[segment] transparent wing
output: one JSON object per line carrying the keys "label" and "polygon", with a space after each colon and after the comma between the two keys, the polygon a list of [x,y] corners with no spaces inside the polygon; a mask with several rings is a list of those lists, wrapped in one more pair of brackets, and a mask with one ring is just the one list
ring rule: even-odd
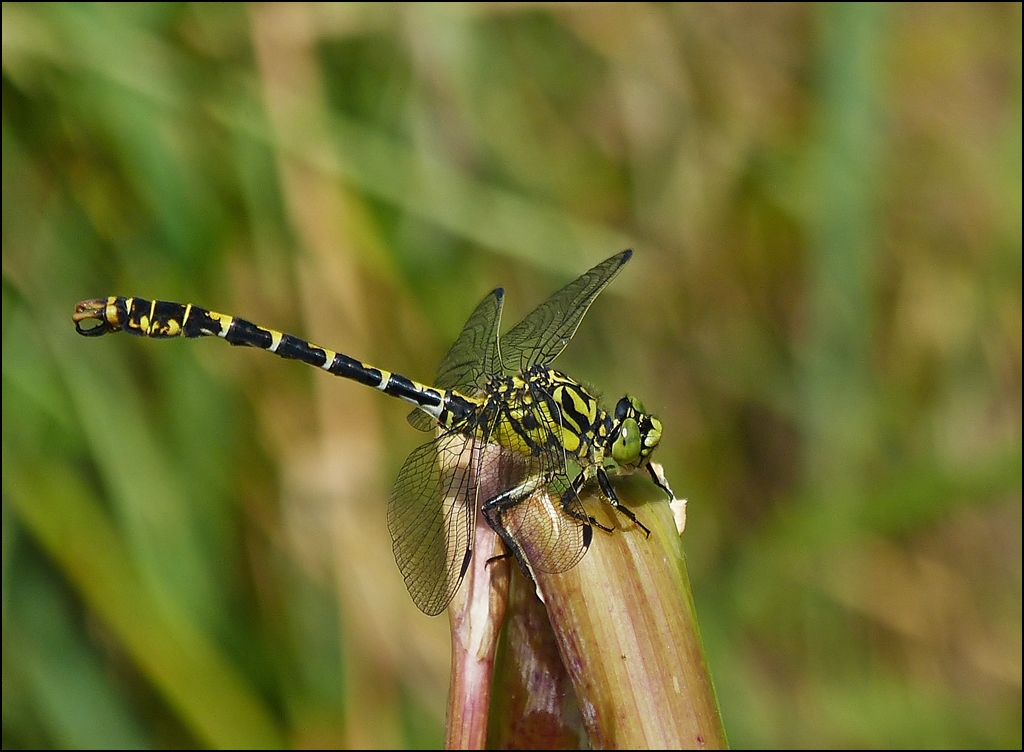
{"label": "transparent wing", "polygon": [[632,255],[632,251],[627,249],[597,265],[581,276],[556,292],[502,337],[500,341],[501,361],[506,372],[512,374],[524,371],[535,364],[548,365],[559,355],[574,335],[583,317],[596,297],[616,275]]}
{"label": "transparent wing", "polygon": [[[469,317],[458,337],[439,366],[433,386],[444,389],[452,389],[473,395],[483,384],[487,377],[498,370],[497,335],[504,295],[503,288],[497,288],[484,298]],[[427,431],[435,427],[435,420],[417,408],[409,414],[408,420],[417,429]]]}
{"label": "transparent wing", "polygon": [[472,479],[477,475],[480,455],[476,441],[461,434],[450,432],[414,450],[403,465],[389,498],[388,519],[395,558],[414,603],[428,615],[437,615],[446,608],[464,578],[472,553],[476,504],[476,485]]}
{"label": "transparent wing", "polygon": [[550,573],[559,573],[569,570],[581,560],[589,546],[592,536],[592,529],[583,506],[573,489],[568,475],[552,473],[539,458],[516,455],[514,461],[526,464],[521,473],[526,477],[541,477],[545,480],[534,492],[518,503],[502,510],[499,519],[501,525],[535,570]]}

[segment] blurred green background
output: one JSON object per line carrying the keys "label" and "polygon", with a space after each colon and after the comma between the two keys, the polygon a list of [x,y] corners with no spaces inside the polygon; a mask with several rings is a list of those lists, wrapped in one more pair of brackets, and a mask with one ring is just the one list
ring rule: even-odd
{"label": "blurred green background", "polygon": [[447,621],[417,612],[393,562],[385,515],[387,492],[405,455],[424,438],[405,423],[406,405],[300,365],[221,343],[78,337],[69,318],[77,300],[116,294],[190,301],[293,333],[420,380],[428,380],[474,304],[495,285],[507,288],[506,328],[571,277],[627,246],[637,256],[599,300],[558,365],[613,400],[629,390],[665,421],[659,459],[690,514],[684,538],[698,615],[730,742],[736,747],[1021,747],[1021,5],[170,5],[3,5],[3,747],[246,746],[437,747],[441,742],[449,654]]}

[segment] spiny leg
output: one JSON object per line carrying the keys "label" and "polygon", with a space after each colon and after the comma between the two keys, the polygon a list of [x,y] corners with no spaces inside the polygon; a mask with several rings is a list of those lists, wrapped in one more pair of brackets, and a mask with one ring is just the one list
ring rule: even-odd
{"label": "spiny leg", "polygon": [[598,482],[609,503],[619,512],[644,531],[646,537],[649,537],[651,532],[635,515],[631,510],[620,502],[611,484],[606,471],[602,468],[597,468],[597,474]]}
{"label": "spiny leg", "polygon": [[606,526],[593,516],[588,514],[583,506],[580,495],[587,481],[586,473],[582,471],[576,475],[568,489],[563,493],[561,501],[562,507],[567,514],[583,523],[587,523],[609,533],[613,532],[614,528]]}
{"label": "spiny leg", "polygon": [[[509,531],[501,519],[502,513],[521,503],[531,495],[546,484],[548,480],[545,476],[536,476],[488,500],[481,505],[481,511],[488,524],[502,540],[508,553],[504,556],[514,555],[525,576],[531,581],[535,581],[532,569],[522,547]],[[488,561],[494,561],[505,558],[497,555]]]}
{"label": "spiny leg", "polygon": [[668,487],[658,476],[652,465],[648,462],[645,466],[651,478],[655,484],[664,491],[670,500],[674,500],[674,495]]}
{"label": "spiny leg", "polygon": [[502,522],[501,517],[503,512],[519,504],[544,485],[545,477],[537,476],[526,481],[503,493],[488,500],[481,505],[481,511],[488,524],[501,539],[505,546],[507,553],[503,556],[496,556],[489,559],[489,563],[512,555],[516,558],[523,573],[531,582],[535,581],[532,569],[522,548]]}
{"label": "spiny leg", "polygon": [[488,523],[504,542],[508,551],[516,557],[524,574],[533,579],[533,570],[556,573],[566,571],[582,558],[592,541],[593,534],[590,520],[577,514],[567,514],[560,499],[549,492],[556,484],[561,474],[552,469],[529,477],[520,484],[482,504],[481,510]]}

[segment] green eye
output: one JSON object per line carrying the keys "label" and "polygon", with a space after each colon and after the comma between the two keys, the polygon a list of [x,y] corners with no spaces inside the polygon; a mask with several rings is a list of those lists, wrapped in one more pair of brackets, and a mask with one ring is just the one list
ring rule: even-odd
{"label": "green eye", "polygon": [[663,427],[660,420],[652,416],[650,419],[650,428],[645,438],[645,442],[649,452],[654,449],[660,441],[663,431]]}
{"label": "green eye", "polygon": [[630,417],[625,419],[621,425],[618,436],[612,444],[612,457],[619,464],[627,465],[635,463],[639,456],[641,445],[640,431],[636,420]]}

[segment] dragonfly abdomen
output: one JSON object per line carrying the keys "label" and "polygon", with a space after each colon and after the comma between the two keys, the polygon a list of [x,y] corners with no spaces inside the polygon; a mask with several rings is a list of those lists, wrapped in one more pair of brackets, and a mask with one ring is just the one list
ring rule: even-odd
{"label": "dragonfly abdomen", "polygon": [[[423,385],[397,374],[371,366],[344,354],[316,345],[298,337],[260,326],[241,318],[208,310],[196,305],[131,297],[111,297],[84,301],[77,305],[73,319],[79,332],[90,337],[120,331],[139,336],[161,339],[178,337],[193,338],[208,336],[220,337],[232,345],[254,347],[266,350],[286,359],[298,360],[338,376],[369,386],[414,405],[440,421],[444,415],[447,391]],[[93,326],[82,326],[85,321],[93,321]]]}

